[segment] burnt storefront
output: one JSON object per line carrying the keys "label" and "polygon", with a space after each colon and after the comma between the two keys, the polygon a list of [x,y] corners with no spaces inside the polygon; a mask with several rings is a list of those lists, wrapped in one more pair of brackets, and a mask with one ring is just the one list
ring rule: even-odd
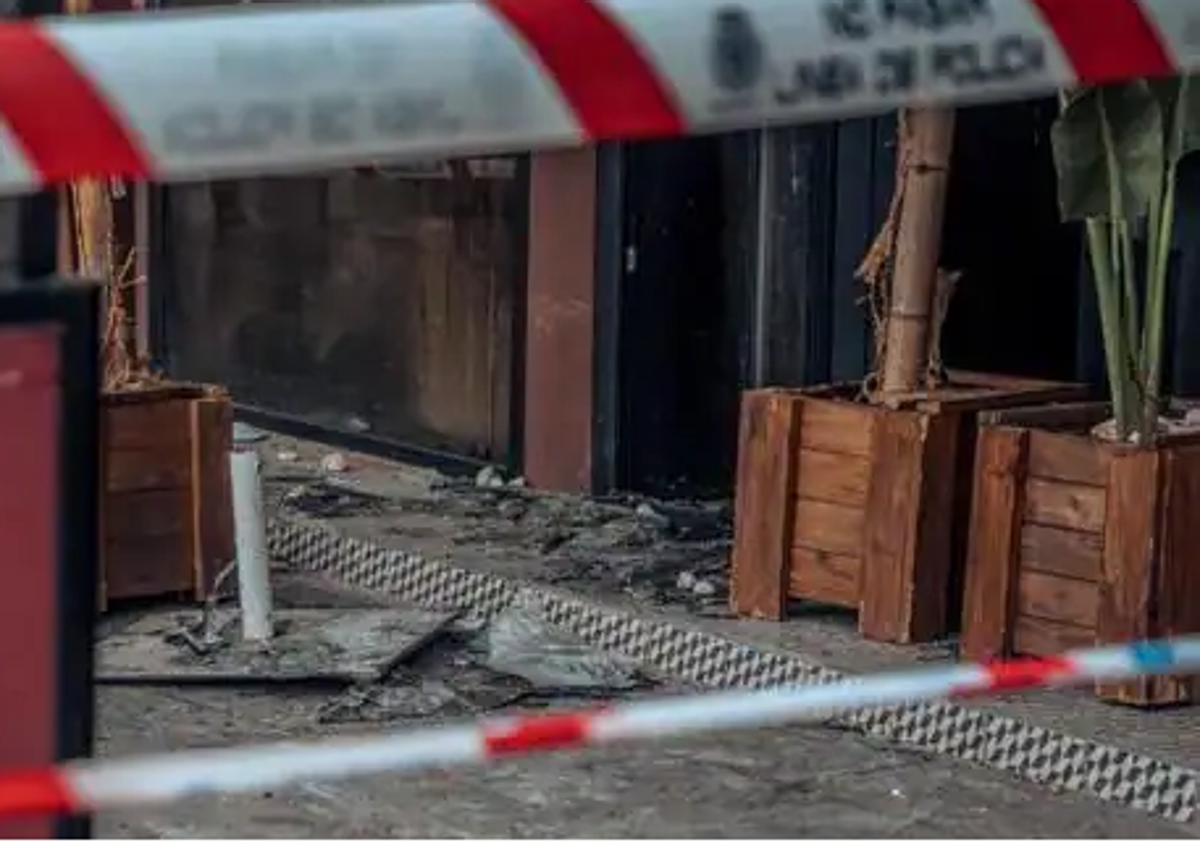
{"label": "burnt storefront", "polygon": [[524,264],[527,185],[525,160],[514,157],[442,161],[398,167],[372,167],[304,177],[253,179],[171,187],[163,191],[159,211],[159,348],[172,377],[225,383],[240,404],[282,419],[489,461],[506,461],[514,443],[515,391]]}

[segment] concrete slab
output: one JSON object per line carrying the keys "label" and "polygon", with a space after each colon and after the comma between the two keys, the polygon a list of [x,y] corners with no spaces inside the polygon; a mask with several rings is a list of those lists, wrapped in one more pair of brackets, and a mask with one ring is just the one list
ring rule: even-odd
{"label": "concrete slab", "polygon": [[306,682],[373,683],[387,675],[398,663],[428,643],[452,622],[456,614],[416,609],[288,609],[276,612],[277,635],[268,646],[240,641],[237,618],[226,616],[219,629],[221,644],[208,653],[199,653],[173,635],[196,624],[198,613],[154,613],[99,641],[97,649],[97,681],[101,683],[260,683]]}

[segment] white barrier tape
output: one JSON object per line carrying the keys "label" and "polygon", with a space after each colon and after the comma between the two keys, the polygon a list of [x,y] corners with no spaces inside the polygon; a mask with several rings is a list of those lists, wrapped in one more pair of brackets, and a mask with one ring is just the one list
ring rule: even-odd
{"label": "white barrier tape", "polygon": [[1061,86],[1200,70],[1200,4],[1171,0],[519,0],[445,0],[312,8],[214,10],[0,24],[0,193],[17,193],[45,183],[100,175],[163,180],[192,180],[380,161],[523,150],[607,140],[712,132],[758,125],[835,119],[929,101],[969,103],[1049,94]]}
{"label": "white barrier tape", "polygon": [[74,813],[167,803],[194,795],[258,791],[308,781],[462,765],[527,754],[723,730],[825,720],[835,713],[949,697],[954,698],[1151,675],[1179,673],[1200,668],[1200,636],[1171,641],[1077,651],[1057,657],[880,674],[824,686],[719,693],[663,699],[600,710],[570,712],[358,738],[181,752],[125,760],[71,763],[57,768],[0,774],[0,818],[41,813]]}

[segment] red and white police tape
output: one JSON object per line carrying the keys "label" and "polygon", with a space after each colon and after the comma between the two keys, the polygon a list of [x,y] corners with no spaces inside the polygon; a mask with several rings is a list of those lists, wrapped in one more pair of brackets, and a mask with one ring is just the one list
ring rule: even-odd
{"label": "red and white police tape", "polygon": [[72,814],[166,803],[201,794],[251,792],[317,780],[465,765],[537,753],[598,746],[621,741],[655,739],[700,732],[825,720],[833,715],[854,710],[944,698],[959,698],[1149,675],[1176,674],[1200,668],[1200,636],[1173,640],[1069,652],[1059,657],[899,672],[856,678],[829,685],[726,692],[661,699],[608,708],[532,716],[467,725],[354,738],[180,752],[122,760],[69,763],[56,768],[0,773],[0,819],[33,814]]}
{"label": "red and white police tape", "polygon": [[1046,95],[1063,86],[1200,71],[1200,3],[1176,0],[509,0],[412,0],[404,3],[229,9],[0,24],[0,195],[26,192],[44,184],[91,176],[183,181],[376,162],[569,146],[589,141],[660,137],[860,115],[920,102],[970,103]]}

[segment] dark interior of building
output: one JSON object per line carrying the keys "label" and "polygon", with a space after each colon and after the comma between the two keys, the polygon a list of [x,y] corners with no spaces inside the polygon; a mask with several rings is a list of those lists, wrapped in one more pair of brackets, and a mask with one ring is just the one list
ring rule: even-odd
{"label": "dark interior of building", "polygon": [[1050,129],[1056,109],[1052,100],[960,110],[944,230],[943,267],[962,271],[943,333],[943,354],[949,365],[970,370],[1066,380],[1075,378],[1081,258],[1078,230],[1059,223],[1054,169],[1050,145]]}
{"label": "dark interior of building", "polygon": [[[224,380],[245,403],[303,416],[335,428],[357,424],[384,438],[486,459],[504,459],[518,429],[519,313],[524,180],[518,171],[445,177],[439,172],[397,180],[346,174],[352,213],[335,214],[333,180],[268,180],[233,203],[222,202],[228,186],[202,187],[190,206],[177,191],[164,222],[170,222],[165,349],[178,376]],[[756,351],[766,355],[766,383],[786,386],[860,379],[870,364],[872,340],[855,271],[886,210],[894,176],[894,125],[888,118],[778,130],[771,137],[774,168],[766,273],[765,338],[754,338],[758,249],[760,143],[756,133],[626,145],[620,149],[619,189],[600,213],[621,253],[598,284],[612,286],[597,317],[615,389],[605,394],[616,429],[604,476],[613,487],[667,495],[728,495],[734,480],[739,394],[754,381]],[[943,358],[953,368],[1047,378],[1104,381],[1098,329],[1077,230],[1059,224],[1050,143],[1053,100],[960,110],[947,211],[942,266],[962,273],[943,334]],[[1176,284],[1168,332],[1167,383],[1179,395],[1200,390],[1200,363],[1189,360],[1180,341],[1200,317],[1200,297]],[[1200,228],[1200,215],[1187,187],[1200,182],[1200,166],[1184,167],[1177,238],[1184,246]],[[1200,274],[1196,250],[1179,249],[1175,262],[1180,279]],[[356,278],[354,297],[338,291]]]}
{"label": "dark interior of building", "polygon": [[736,419],[739,389],[747,381],[750,337],[751,278],[739,270],[753,251],[738,223],[753,214],[752,172],[746,161],[749,136],[629,145],[625,150],[623,224],[627,260],[623,269],[619,312],[619,435],[617,486],[665,495],[721,491],[731,483],[730,421]]}
{"label": "dark interior of building", "polygon": [[[624,170],[626,243],[636,251],[636,266],[625,270],[620,296],[621,400],[618,486],[650,492],[697,494],[730,490],[735,466],[738,394],[752,380],[754,235],[757,216],[753,142],[745,139],[740,148],[714,139],[630,146]],[[943,334],[943,357],[952,368],[1070,380],[1080,372],[1080,326],[1081,259],[1078,232],[1059,224],[1049,134],[1055,104],[1047,101],[961,110],[946,218],[943,266],[962,273]],[[811,350],[804,367],[770,369],[805,374],[807,382],[862,378],[870,359],[871,337],[859,300],[863,291],[853,274],[886,208],[894,171],[894,140],[889,120],[849,122],[832,135],[832,155],[805,158],[814,172],[800,175],[803,188],[834,225],[821,227],[830,243],[818,243],[804,233],[784,232],[805,255],[799,261],[807,269],[779,282],[805,285],[809,313],[787,320],[771,314],[770,331],[813,331],[824,337],[826,349]],[[803,225],[815,227],[818,217],[810,214]]]}

